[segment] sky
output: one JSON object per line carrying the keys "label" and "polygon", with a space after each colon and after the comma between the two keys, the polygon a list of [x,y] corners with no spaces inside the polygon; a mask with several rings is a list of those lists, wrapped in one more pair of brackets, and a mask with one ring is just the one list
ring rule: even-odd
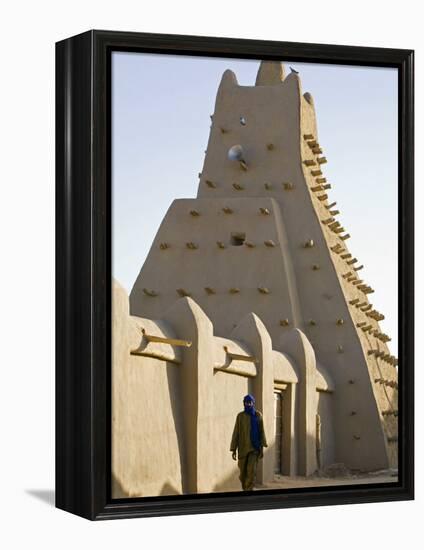
{"label": "sky", "polygon": [[[227,69],[234,70],[240,85],[254,85],[260,61],[137,53],[113,52],[112,57],[112,274],[129,293],[148,253],[162,219],[174,199],[196,197],[198,184],[198,173],[202,170],[216,94],[223,72]],[[397,70],[389,68],[361,67],[292,62],[288,60],[283,63],[298,70],[303,92],[311,92],[315,103],[319,142],[329,162],[325,166],[325,176],[332,185],[331,198],[336,201],[344,225],[350,234],[349,251],[365,266],[360,277],[375,290],[372,299],[373,306],[387,317],[379,326],[393,339],[389,344],[390,351],[397,356],[398,310],[398,198],[397,193],[398,173]]]}

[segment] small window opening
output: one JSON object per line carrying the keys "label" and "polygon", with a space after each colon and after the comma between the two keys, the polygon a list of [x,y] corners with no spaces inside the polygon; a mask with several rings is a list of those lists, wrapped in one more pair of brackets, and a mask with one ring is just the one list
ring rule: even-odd
{"label": "small window opening", "polygon": [[231,244],[234,246],[239,246],[243,245],[246,239],[246,237],[245,233],[244,233],[235,232],[231,234]]}

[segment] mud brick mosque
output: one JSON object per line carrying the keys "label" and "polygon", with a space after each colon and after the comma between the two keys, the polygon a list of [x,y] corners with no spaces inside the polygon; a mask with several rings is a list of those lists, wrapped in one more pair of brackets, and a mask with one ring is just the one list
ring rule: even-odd
{"label": "mud brick mosque", "polygon": [[276,473],[286,476],[309,476],[333,463],[342,463],[351,470],[370,471],[397,467],[397,418],[398,412],[397,359],[391,355],[386,343],[391,339],[380,330],[379,323],[385,317],[371,305],[373,289],[361,277],[362,264],[348,251],[349,233],[340,220],[334,194],[324,172],[325,159],[319,142],[313,98],[309,93],[302,93],[299,75],[293,72],[286,77],[280,62],[261,62],[254,86],[240,86],[233,72],[226,70],[219,85],[203,169],[199,176],[198,197],[174,200],[163,220],[129,296],[117,282],[113,283],[112,346],[112,497],[126,497],[240,490],[237,467],[228,451],[235,418],[245,394],[254,393],[258,410],[263,412],[268,444],[259,467],[259,482],[271,481]]}

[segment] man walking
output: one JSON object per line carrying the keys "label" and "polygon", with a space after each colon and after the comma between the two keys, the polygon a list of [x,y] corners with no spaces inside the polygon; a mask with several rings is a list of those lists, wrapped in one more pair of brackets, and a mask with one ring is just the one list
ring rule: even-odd
{"label": "man walking", "polygon": [[252,490],[255,482],[257,466],[259,458],[263,458],[263,447],[267,447],[266,438],[263,423],[262,414],[255,409],[255,400],[253,396],[249,394],[243,398],[244,410],[237,415],[231,442],[230,449],[233,460],[237,460],[237,449],[238,451],[238,465],[240,472],[239,478],[241,482],[243,491]]}

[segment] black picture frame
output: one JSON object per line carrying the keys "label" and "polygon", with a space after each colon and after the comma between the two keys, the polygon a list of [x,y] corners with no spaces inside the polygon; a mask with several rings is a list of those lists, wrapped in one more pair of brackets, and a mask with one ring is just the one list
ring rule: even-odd
{"label": "black picture frame", "polygon": [[[413,206],[414,188],[413,51],[407,50],[206,37],[99,31],[93,30],[56,43],[56,411],[56,506],[90,520],[250,510],[404,500],[414,499],[414,336],[414,213]],[[110,304],[111,272],[110,265],[111,219],[110,188],[110,94],[111,52],[115,50],[164,54],[283,60],[397,68],[399,77],[399,179],[399,479],[398,483],[260,491],[253,494],[225,493],[152,497],[113,501],[110,497],[110,404]]]}

